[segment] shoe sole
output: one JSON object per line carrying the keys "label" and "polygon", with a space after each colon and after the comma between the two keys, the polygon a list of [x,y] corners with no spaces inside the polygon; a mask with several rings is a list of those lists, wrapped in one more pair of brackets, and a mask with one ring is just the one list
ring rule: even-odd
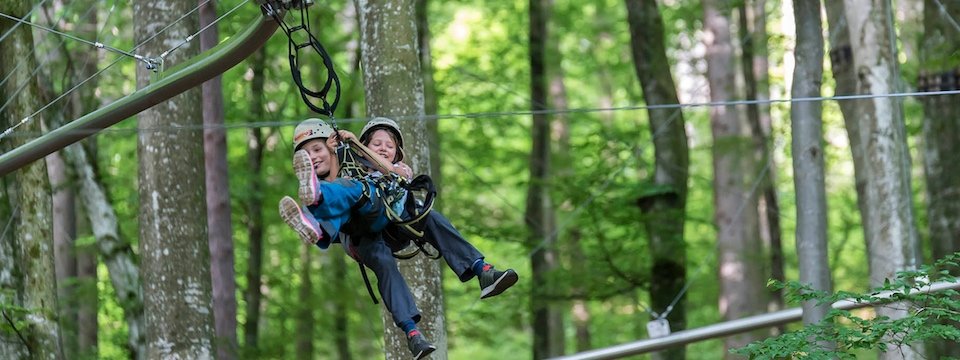
{"label": "shoe sole", "polygon": [[299,182],[298,196],[302,204],[309,206],[313,205],[317,203],[317,179],[313,165],[308,154],[304,150],[295,151],[293,163],[294,170]]}
{"label": "shoe sole", "polygon": [[508,270],[491,285],[485,288],[481,292],[481,299],[492,297],[500,294],[515,284],[518,280],[518,276],[516,272],[512,270]]}
{"label": "shoe sole", "polygon": [[419,353],[414,356],[414,360],[420,360],[426,357],[436,350],[437,349],[435,346],[431,346],[425,349],[424,349]]}
{"label": "shoe sole", "polygon": [[279,210],[281,217],[293,230],[297,232],[301,239],[305,244],[312,245],[316,244],[320,239],[320,233],[311,225],[309,220],[301,209],[293,199],[289,197],[285,197],[280,201]]}

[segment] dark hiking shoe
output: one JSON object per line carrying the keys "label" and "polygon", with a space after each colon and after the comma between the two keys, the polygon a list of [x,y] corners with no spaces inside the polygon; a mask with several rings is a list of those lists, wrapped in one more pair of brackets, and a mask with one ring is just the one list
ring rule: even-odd
{"label": "dark hiking shoe", "polygon": [[319,201],[318,181],[313,164],[307,151],[303,150],[299,150],[294,153],[293,162],[293,167],[299,182],[298,194],[301,204],[308,206],[316,205]]}
{"label": "dark hiking shoe", "polygon": [[288,226],[298,233],[302,241],[306,244],[315,244],[321,239],[322,234],[316,221],[311,214],[306,214],[303,209],[289,196],[284,196],[279,203],[279,212],[281,217]]}
{"label": "dark hiking shoe", "polygon": [[508,269],[505,271],[499,271],[492,267],[487,267],[478,275],[481,290],[481,294],[480,298],[483,299],[501,294],[501,293],[509,288],[518,281],[518,275],[514,270]]}
{"label": "dark hiking shoe", "polygon": [[428,341],[426,339],[422,334],[418,333],[408,338],[408,345],[411,352],[415,360],[419,360],[426,357],[437,349],[436,347]]}

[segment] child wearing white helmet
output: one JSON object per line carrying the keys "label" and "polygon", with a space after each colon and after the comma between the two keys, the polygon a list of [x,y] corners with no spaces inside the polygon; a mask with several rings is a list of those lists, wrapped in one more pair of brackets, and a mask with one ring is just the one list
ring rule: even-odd
{"label": "child wearing white helmet", "polygon": [[391,249],[387,245],[380,234],[388,222],[384,209],[371,180],[338,178],[339,166],[335,150],[334,129],[320,119],[307,119],[296,127],[294,137],[294,169],[299,182],[298,196],[302,206],[290,197],[281,198],[279,208],[281,217],[300,237],[304,242],[326,250],[332,242],[341,242],[349,255],[374,272],[378,281],[378,289],[385,306],[391,314],[396,325],[407,334],[409,347],[415,359],[420,359],[437,350],[415,326],[421,317],[412,294],[398,268]]}
{"label": "child wearing white helmet", "polygon": [[[477,275],[480,285],[482,299],[498,295],[517,282],[518,276],[514,270],[499,271],[484,261],[485,257],[472,245],[462,235],[436,208],[427,213],[424,232],[424,239],[438,250],[452,271],[456,273],[460,282],[465,282]],[[364,125],[359,138],[360,142],[394,165],[396,171],[409,179],[412,178],[412,172],[408,166],[401,161],[404,157],[403,146],[403,134],[395,120],[383,117],[376,117]]]}
{"label": "child wearing white helmet", "polygon": [[[352,179],[338,178],[339,168],[335,147],[334,129],[320,119],[307,119],[296,127],[294,137],[294,169],[300,184],[298,194],[302,206],[288,196],[280,201],[280,213],[285,222],[298,233],[303,241],[325,249],[333,242],[341,242],[352,257],[373,270],[378,280],[378,289],[395,322],[408,336],[408,346],[417,360],[436,350],[416,328],[420,315],[409,289],[398,269],[392,251],[383,239],[382,232],[388,223],[383,204],[377,196],[372,179],[379,175],[374,171],[366,179]],[[424,239],[437,249],[461,281],[465,282],[475,276],[479,279],[482,299],[498,295],[517,282],[519,276],[511,269],[500,271],[484,261],[484,256],[474,247],[436,210],[431,210],[425,220]],[[359,140],[376,154],[393,163],[395,171],[408,179],[412,177],[412,170],[403,162],[403,137],[398,125],[390,118],[374,118],[364,127]],[[343,140],[355,136],[350,132],[342,130],[339,134]]]}

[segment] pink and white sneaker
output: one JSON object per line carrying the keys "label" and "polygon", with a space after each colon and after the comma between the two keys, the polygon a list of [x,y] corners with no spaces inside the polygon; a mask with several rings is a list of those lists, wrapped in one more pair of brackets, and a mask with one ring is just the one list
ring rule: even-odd
{"label": "pink and white sneaker", "polygon": [[279,207],[279,212],[281,217],[293,230],[297,232],[301,239],[305,244],[312,245],[317,243],[322,237],[322,233],[317,222],[310,214],[306,214],[303,209],[289,196],[285,196],[280,200]]}
{"label": "pink and white sneaker", "polygon": [[301,203],[306,206],[316,205],[319,201],[320,193],[319,194],[318,181],[315,169],[307,151],[303,150],[299,150],[294,153],[293,160],[293,167],[299,183],[298,195]]}

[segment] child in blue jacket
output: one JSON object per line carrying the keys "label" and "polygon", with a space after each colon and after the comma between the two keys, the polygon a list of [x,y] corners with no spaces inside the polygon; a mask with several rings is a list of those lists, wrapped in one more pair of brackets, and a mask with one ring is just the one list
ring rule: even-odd
{"label": "child in blue jacket", "polygon": [[[299,181],[298,195],[300,204],[288,196],[280,200],[280,215],[304,242],[326,250],[332,242],[341,242],[350,256],[371,269],[377,277],[379,292],[396,325],[407,334],[409,347],[415,359],[420,359],[437,350],[415,326],[421,316],[411,293],[398,268],[392,251],[383,239],[382,233],[388,222],[383,202],[378,197],[373,177],[347,178],[338,177],[340,166],[334,149],[337,143],[333,128],[320,119],[307,119],[296,127],[294,137],[294,169]],[[444,256],[463,282],[477,274],[481,284],[481,299],[497,295],[516,283],[518,276],[513,270],[499,271],[483,260],[483,256],[465,241],[442,242],[430,241]],[[439,213],[428,218],[426,233],[432,233],[434,239],[455,230]]]}

